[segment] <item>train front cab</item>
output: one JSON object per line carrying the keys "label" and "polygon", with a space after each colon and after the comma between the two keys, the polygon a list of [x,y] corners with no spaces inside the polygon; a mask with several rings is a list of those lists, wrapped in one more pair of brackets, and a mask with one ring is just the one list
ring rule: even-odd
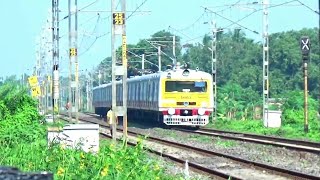
{"label": "train front cab", "polygon": [[163,88],[161,93],[162,98],[160,106],[162,110],[164,124],[169,125],[199,126],[206,126],[209,122],[209,117],[212,110],[213,102],[212,98],[211,81],[210,79],[201,79],[194,78],[190,79],[163,79],[161,83]]}

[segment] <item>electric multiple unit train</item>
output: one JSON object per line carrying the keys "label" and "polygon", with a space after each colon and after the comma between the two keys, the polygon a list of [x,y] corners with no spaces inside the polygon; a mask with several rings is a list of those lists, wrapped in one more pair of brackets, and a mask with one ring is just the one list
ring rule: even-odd
{"label": "electric multiple unit train", "polygon": [[[174,69],[169,69],[165,71],[146,75],[132,77],[127,80],[128,90],[127,102],[128,120],[138,118],[148,120],[154,120],[167,125],[200,126],[205,126],[209,121],[209,117],[213,110],[213,103],[212,76],[208,73],[202,71],[189,69],[190,68],[180,68],[178,67]],[[98,86],[93,89],[93,105],[95,109],[95,113],[104,116],[111,106],[112,102],[112,88],[111,83]],[[123,95],[121,81],[117,81],[116,94],[116,98],[117,106],[122,106],[122,97]]]}

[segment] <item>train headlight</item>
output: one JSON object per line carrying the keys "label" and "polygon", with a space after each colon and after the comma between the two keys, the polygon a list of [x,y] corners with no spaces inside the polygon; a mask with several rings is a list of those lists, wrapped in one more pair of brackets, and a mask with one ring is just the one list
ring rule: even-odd
{"label": "train headlight", "polygon": [[170,115],[174,115],[175,113],[175,109],[171,108],[168,109],[168,114]]}
{"label": "train headlight", "polygon": [[202,102],[201,105],[203,107],[207,107],[208,106],[207,102]]}
{"label": "train headlight", "polygon": [[198,114],[200,115],[204,115],[205,113],[205,109],[201,108],[198,109]]}
{"label": "train headlight", "polygon": [[182,75],[185,76],[189,76],[190,72],[190,71],[186,69],[186,70],[183,71]]}
{"label": "train headlight", "polygon": [[168,72],[167,77],[169,80],[171,78],[171,74],[172,73]]}

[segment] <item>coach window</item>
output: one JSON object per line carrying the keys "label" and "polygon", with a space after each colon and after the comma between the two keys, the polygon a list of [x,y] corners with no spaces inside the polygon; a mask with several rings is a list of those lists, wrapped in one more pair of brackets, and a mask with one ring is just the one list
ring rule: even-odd
{"label": "coach window", "polygon": [[166,81],[165,84],[165,92],[206,92],[207,86],[207,82],[203,81]]}
{"label": "coach window", "polygon": [[132,95],[132,101],[135,101],[135,96],[136,96],[135,92],[137,91],[135,91],[136,85],[134,84],[132,84],[132,88],[133,86],[132,90],[133,94]]}
{"label": "coach window", "polygon": [[148,101],[152,101],[152,82],[149,81],[148,86]]}
{"label": "coach window", "polygon": [[158,80],[156,83],[155,81],[155,86],[154,90],[155,96],[154,96],[156,103],[158,101],[159,97],[158,97],[160,93],[159,83],[160,83]]}
{"label": "coach window", "polygon": [[128,84],[128,91],[127,89],[128,96],[128,100],[130,100],[131,90],[130,92],[131,88],[130,90],[130,84]]}
{"label": "coach window", "polygon": [[143,90],[143,94],[144,98],[143,96],[143,101],[146,101],[146,88],[147,90],[146,84],[147,86],[146,82],[142,83],[144,84]]}
{"label": "coach window", "polygon": [[140,84],[137,84],[137,90],[136,88],[137,94],[136,99],[137,97],[136,101],[139,101],[140,99]]}

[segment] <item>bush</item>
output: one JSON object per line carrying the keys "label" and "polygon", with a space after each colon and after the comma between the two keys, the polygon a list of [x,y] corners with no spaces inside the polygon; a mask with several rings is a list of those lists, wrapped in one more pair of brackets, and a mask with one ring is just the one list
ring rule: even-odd
{"label": "bush", "polygon": [[[287,93],[287,95],[286,100],[282,108],[282,119],[283,125],[293,125],[297,124],[302,125],[304,124],[304,96],[303,92],[299,91],[293,91],[289,93]],[[318,104],[317,101],[310,97],[308,97],[308,116],[309,124],[316,125],[317,125],[319,121],[317,115],[318,114],[317,109]]]}

